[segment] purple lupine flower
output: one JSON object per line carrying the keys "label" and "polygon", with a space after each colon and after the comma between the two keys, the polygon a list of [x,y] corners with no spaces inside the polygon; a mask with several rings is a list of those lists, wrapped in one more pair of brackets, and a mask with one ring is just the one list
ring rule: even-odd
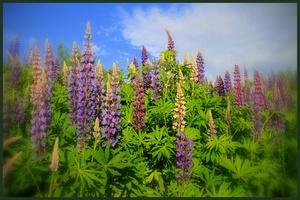
{"label": "purple lupine flower", "polygon": [[157,100],[161,97],[162,85],[161,81],[160,72],[157,66],[153,66],[155,67],[149,72],[150,79],[150,83],[149,87],[151,92],[151,99],[153,100]]}
{"label": "purple lupine flower", "polygon": [[136,57],[133,58],[133,63],[136,68],[138,68],[138,62]]}
{"label": "purple lupine flower", "polygon": [[102,137],[105,141],[104,140],[103,146],[110,145],[113,147],[116,145],[120,138],[121,122],[121,104],[120,102],[121,98],[120,94],[120,90],[119,71],[116,65],[114,63],[113,68],[112,80],[110,83],[110,76],[108,73],[107,81],[107,85],[105,103],[104,108],[102,112]]}
{"label": "purple lupine flower", "polygon": [[199,50],[196,58],[196,61],[198,73],[198,79],[199,83],[203,84],[204,82],[204,76],[205,78],[204,74],[205,70],[204,72],[204,60],[202,55],[200,51]]}
{"label": "purple lupine flower", "polygon": [[221,76],[218,75],[216,79],[215,85],[215,89],[216,93],[220,96],[225,96],[225,92],[223,80],[222,80]]}
{"label": "purple lupine flower", "polygon": [[19,53],[19,41],[17,37],[14,41],[12,41],[9,47],[9,58],[8,60],[12,68],[11,72],[12,84],[14,88],[18,87],[19,83],[20,70]]}
{"label": "purple lupine flower", "polygon": [[46,40],[45,45],[45,64],[47,71],[47,75],[50,82],[54,81],[56,77],[56,71],[54,67],[54,58],[52,52],[51,46],[49,42],[47,41],[49,40]]}
{"label": "purple lupine flower", "polygon": [[75,105],[76,105],[76,115],[75,119],[77,126],[77,142],[79,149],[85,144],[86,136],[89,132],[89,123],[94,121],[96,116],[97,96],[97,91],[96,82],[93,69],[94,61],[92,49],[91,36],[91,27],[89,21],[86,26],[85,41],[85,48],[82,55],[81,62],[81,66],[78,67],[77,79],[75,80],[75,84],[77,88],[77,97]]}
{"label": "purple lupine flower", "polygon": [[254,106],[258,108],[256,109],[263,109],[265,105],[265,101],[262,88],[261,78],[259,73],[257,72],[259,71],[255,71],[254,74]]}
{"label": "purple lupine flower", "polygon": [[252,135],[253,133],[254,138],[258,139],[260,137],[262,129],[262,118],[260,110],[255,106],[253,106],[252,111],[253,115],[252,113],[252,118],[254,126],[253,125],[252,131]]}
{"label": "purple lupine flower", "polygon": [[144,93],[144,89],[140,77],[139,73],[136,73],[133,82],[134,93],[133,94],[133,118],[132,125],[136,130],[140,130],[145,127],[145,118],[144,120],[145,112]]}
{"label": "purple lupine flower", "polygon": [[169,31],[167,29],[166,31],[168,38],[168,47],[167,45],[168,50],[170,50],[174,51],[175,49],[175,44],[173,39]]}
{"label": "purple lupine flower", "polygon": [[36,68],[36,70],[40,70],[40,77],[34,82],[33,83],[31,89],[31,99],[33,107],[32,109],[31,130],[31,138],[33,146],[33,147],[36,151],[37,155],[41,155],[44,151],[45,147],[45,138],[47,131],[48,123],[49,123],[48,119],[50,111],[49,107],[48,84],[47,76],[45,70],[41,68]]}
{"label": "purple lupine flower", "polygon": [[142,58],[141,56],[142,60],[142,64],[144,67],[147,63],[148,58],[148,54],[146,49],[143,45],[142,48]]}
{"label": "purple lupine flower", "polygon": [[180,133],[179,133],[177,134],[176,135],[177,139],[176,140],[176,164],[181,170],[180,174],[178,174],[178,176],[182,182],[186,182],[191,175],[191,174],[189,171],[189,170],[193,163],[192,160],[192,156],[193,142],[192,140],[187,138],[184,134]]}
{"label": "purple lupine flower", "polygon": [[244,81],[245,85],[244,90],[244,98],[245,102],[248,102],[249,104],[250,100],[250,94],[251,96],[250,92],[251,93],[250,89],[250,85],[248,77],[248,75],[246,67],[244,69]]}
{"label": "purple lupine flower", "polygon": [[22,102],[20,101],[20,97],[18,97],[15,99],[14,106],[14,119],[18,124],[22,124],[24,121],[24,110]]}
{"label": "purple lupine flower", "polygon": [[[72,67],[69,75],[68,90],[70,106],[70,116],[73,123],[76,123],[77,109],[77,100],[78,88],[77,84],[79,80],[78,81],[80,75],[78,75],[80,70],[79,63],[77,59],[77,65],[79,66],[74,66]],[[74,63],[75,65],[75,62]]]}
{"label": "purple lupine flower", "polygon": [[238,65],[235,65],[234,72],[234,81],[235,97],[235,102],[238,107],[241,107],[243,104],[243,96],[242,91],[241,78],[240,74],[239,67]]}
{"label": "purple lupine flower", "polygon": [[102,116],[101,112],[104,108],[105,94],[104,82],[103,73],[103,67],[101,63],[99,63],[96,67],[94,71],[97,85],[97,101],[96,118],[97,116],[99,120],[102,121]]}
{"label": "purple lupine flower", "polygon": [[224,85],[226,93],[230,93],[232,89],[232,86],[230,74],[226,69],[225,78],[224,76],[224,81],[225,85]]}

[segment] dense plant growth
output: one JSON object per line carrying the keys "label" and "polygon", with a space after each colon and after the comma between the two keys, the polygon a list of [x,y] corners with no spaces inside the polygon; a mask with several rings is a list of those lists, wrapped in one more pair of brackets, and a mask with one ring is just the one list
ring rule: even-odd
{"label": "dense plant growth", "polygon": [[38,46],[33,50],[27,63],[21,63],[18,52],[18,41],[11,44],[8,63],[4,64],[3,73],[3,99],[4,167],[4,191],[6,196],[66,197],[102,197],[169,196],[216,197],[259,196],[296,196],[296,78],[293,72],[272,73],[268,77],[256,70],[252,81],[245,68],[243,75],[239,66],[235,64],[233,73],[218,74],[214,83],[207,80],[204,73],[207,67],[202,53],[198,51],[193,60],[187,55],[182,64],[176,57],[176,47],[171,35],[167,30],[168,44],[166,50],[162,51],[158,60],[149,60],[147,49],[143,46],[140,66],[136,57],[128,67],[127,74],[122,73],[119,64],[113,63],[112,70],[104,68],[100,62],[96,64],[91,45],[91,28],[88,22],[83,45],[82,54],[75,42],[70,56],[60,55],[55,59],[48,39],[45,45],[45,57],[42,63]]}

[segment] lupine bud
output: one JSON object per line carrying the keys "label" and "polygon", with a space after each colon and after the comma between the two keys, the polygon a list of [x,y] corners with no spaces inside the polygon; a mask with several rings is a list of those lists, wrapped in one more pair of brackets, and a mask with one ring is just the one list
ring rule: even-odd
{"label": "lupine bud", "polygon": [[59,139],[57,136],[54,144],[52,153],[51,160],[50,168],[52,172],[56,172],[58,168],[59,162]]}
{"label": "lupine bud", "polygon": [[76,61],[81,59],[80,52],[79,48],[76,42],[74,41],[72,45],[72,53],[71,58],[72,62],[72,66],[78,66],[76,62]]}
{"label": "lupine bud", "polygon": [[224,84],[225,90],[226,93],[230,93],[232,89],[232,85],[230,75],[231,74],[227,71],[226,71],[224,80],[225,86]]}
{"label": "lupine bud", "polygon": [[205,78],[204,74],[205,70],[204,72],[204,60],[202,55],[200,51],[199,50],[196,58],[197,69],[198,73],[198,80],[200,84],[203,84],[204,82],[204,76]]}
{"label": "lupine bud", "polygon": [[168,50],[173,50],[174,52],[175,48],[175,44],[173,39],[169,31],[167,29],[166,31],[168,38]]}
{"label": "lupine bud", "polygon": [[181,70],[182,69],[179,69],[178,76],[179,80],[181,84],[184,84],[184,76]]}
{"label": "lupine bud", "polygon": [[255,106],[259,109],[263,109],[265,105],[264,97],[262,89],[261,79],[259,74],[256,70],[254,73],[254,106]]}
{"label": "lupine bud", "polygon": [[250,89],[250,85],[248,77],[248,75],[246,67],[244,69],[244,81],[245,85],[244,92],[244,96],[245,102],[248,102],[249,104],[250,100],[250,94],[251,96],[250,92],[251,94]]}
{"label": "lupine bud", "polygon": [[192,140],[187,138],[184,134],[180,133],[179,133],[177,134],[176,135],[177,139],[176,140],[176,164],[181,170],[180,174],[177,175],[179,178],[181,182],[186,182],[191,175],[191,174],[189,171],[189,170],[193,163],[192,160],[192,156],[193,142]]}
{"label": "lupine bud", "polygon": [[105,105],[102,114],[102,137],[105,141],[104,140],[103,146],[109,145],[111,144],[113,148],[116,145],[120,138],[121,122],[121,106],[120,99],[121,101],[120,90],[119,69],[118,69],[116,64],[114,63],[113,65],[112,80],[110,83],[110,77],[108,73],[107,83],[106,96],[105,101]]}
{"label": "lupine bud", "polygon": [[62,69],[62,74],[64,83],[67,85],[68,83],[69,69],[69,67],[67,66],[65,61],[64,61]]}
{"label": "lupine bud", "polygon": [[216,93],[220,96],[224,96],[225,94],[224,84],[222,79],[221,76],[217,76],[215,84],[215,89]]}
{"label": "lupine bud", "polygon": [[179,81],[177,84],[177,90],[176,99],[173,118],[174,118],[173,127],[173,129],[177,131],[179,133],[184,133],[185,123],[186,123],[184,119],[185,117],[186,112],[186,108],[185,104],[186,104],[184,96],[184,93],[181,87],[181,83]]}
{"label": "lupine bud", "polygon": [[226,117],[226,121],[228,126],[230,126],[231,122],[231,113],[230,108],[231,108],[230,104],[230,100],[231,99],[227,98],[227,102]]}
{"label": "lupine bud", "polygon": [[244,102],[243,101],[243,97],[242,90],[241,79],[240,75],[239,66],[237,65],[235,65],[234,72],[234,81],[235,97],[235,102],[238,107],[241,107],[242,106]]}
{"label": "lupine bud", "polygon": [[216,127],[214,121],[211,111],[210,109],[208,112],[208,120],[209,118],[208,126],[209,124],[208,134],[209,136],[213,136],[216,135],[217,131],[216,132]]}
{"label": "lupine bud", "polygon": [[145,114],[144,92],[144,87],[143,89],[142,83],[140,77],[138,73],[136,73],[135,76],[135,78],[133,82],[134,93],[133,94],[133,119],[132,124],[135,130],[140,130],[145,127],[145,122],[144,118]]}

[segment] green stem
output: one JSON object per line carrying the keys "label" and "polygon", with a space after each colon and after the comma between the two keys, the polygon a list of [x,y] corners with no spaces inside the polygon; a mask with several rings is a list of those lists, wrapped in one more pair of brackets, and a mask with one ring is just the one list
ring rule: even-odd
{"label": "green stem", "polygon": [[50,184],[48,193],[48,197],[51,197],[52,190],[53,180],[53,174],[52,172],[51,177]]}
{"label": "green stem", "polygon": [[38,185],[33,175],[28,167],[27,166],[27,171],[28,171],[32,178],[33,182],[35,185],[39,193],[42,194]]}

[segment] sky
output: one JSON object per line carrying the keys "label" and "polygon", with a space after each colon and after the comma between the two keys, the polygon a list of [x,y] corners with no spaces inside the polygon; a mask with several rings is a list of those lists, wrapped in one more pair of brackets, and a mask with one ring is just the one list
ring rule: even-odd
{"label": "sky", "polygon": [[136,56],[140,62],[142,44],[147,48],[150,58],[157,57],[167,46],[167,36],[164,30],[168,29],[171,33],[175,42],[175,47],[178,54],[177,58],[182,61],[184,54],[188,53],[193,57],[200,49],[204,58],[206,74],[209,80],[214,80],[217,74],[224,75],[226,70],[232,73],[235,64],[239,65],[242,71],[246,66],[251,76],[253,68],[264,73],[281,70],[285,68],[296,69],[297,65],[297,3],[242,3],[238,4],[234,3],[223,4],[219,3],[99,3],[4,3],[3,10],[3,44],[4,60],[7,56],[8,43],[17,36],[21,43],[21,56],[24,60],[28,54],[28,49],[38,42],[43,57],[45,40],[47,37],[55,51],[60,42],[71,52],[72,42],[76,41],[82,50],[86,22],[91,21],[93,49],[96,56],[107,69],[111,67],[116,60],[125,71],[127,62]]}

